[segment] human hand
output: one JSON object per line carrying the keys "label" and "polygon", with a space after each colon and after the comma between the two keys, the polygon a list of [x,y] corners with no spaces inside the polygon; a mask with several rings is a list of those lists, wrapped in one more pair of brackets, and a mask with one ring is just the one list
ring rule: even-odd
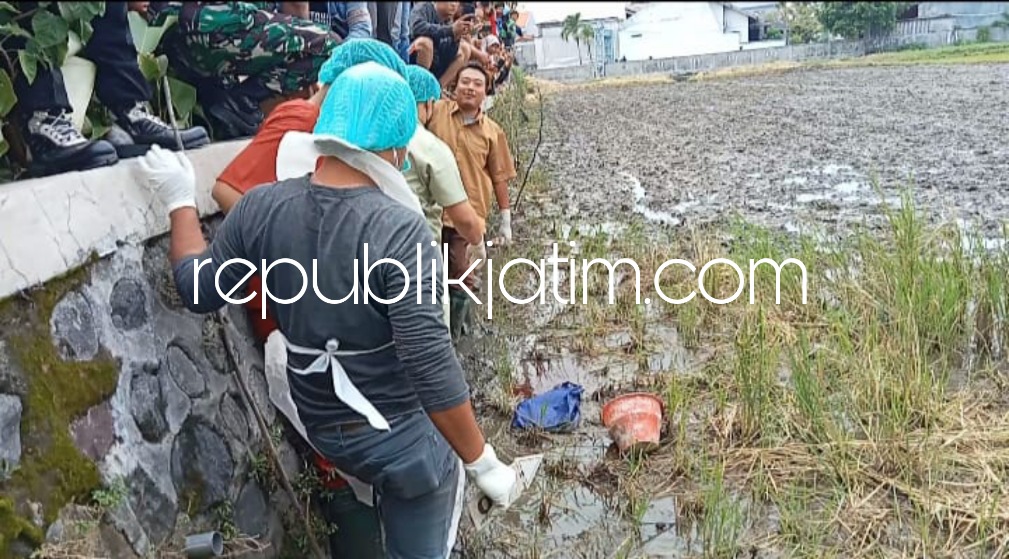
{"label": "human hand", "polygon": [[195,195],[195,173],[191,163],[185,154],[170,151],[162,148],[155,143],[146,154],[139,161],[139,165],[146,176],[146,184],[162,202],[170,213],[179,208],[188,207],[196,208]]}
{"label": "human hand", "polygon": [[469,34],[472,29],[472,20],[468,15],[456,20],[452,25],[454,37],[458,39]]}
{"label": "human hand", "polygon": [[465,471],[481,491],[497,505],[505,507],[510,506],[514,489],[518,480],[516,472],[510,467],[501,462],[497,457],[493,447],[485,443],[484,450],[481,456],[473,463],[464,465]]}
{"label": "human hand", "polygon": [[286,376],[286,371],[288,355],[286,347],[279,330],[274,330],[269,335],[264,345],[264,364],[268,372],[272,372],[276,371],[278,375]]}
{"label": "human hand", "polygon": [[487,255],[486,244],[482,238],[479,243],[475,245],[469,245],[467,249],[467,258],[471,265],[474,262],[479,262],[475,270],[481,270],[486,264]]}
{"label": "human hand", "polygon": [[500,218],[499,233],[501,237],[501,244],[505,246],[509,245],[512,240],[511,217],[510,209],[506,209],[504,210],[500,210]]}

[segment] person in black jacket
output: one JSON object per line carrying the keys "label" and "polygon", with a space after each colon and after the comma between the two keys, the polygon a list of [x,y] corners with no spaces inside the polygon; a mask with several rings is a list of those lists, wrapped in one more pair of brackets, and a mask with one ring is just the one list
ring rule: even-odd
{"label": "person in black jacket", "polygon": [[410,30],[413,41],[410,50],[410,63],[419,65],[431,71],[439,80],[444,90],[450,90],[459,72],[468,62],[471,56],[472,47],[470,43],[461,39],[471,35],[475,21],[475,14],[464,15],[453,22],[453,18],[459,8],[459,2],[426,2],[416,7],[411,14],[410,23]]}

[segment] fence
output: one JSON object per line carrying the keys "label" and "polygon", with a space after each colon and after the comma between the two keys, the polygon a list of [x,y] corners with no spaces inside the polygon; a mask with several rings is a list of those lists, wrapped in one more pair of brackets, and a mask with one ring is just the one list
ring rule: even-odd
{"label": "fence", "polygon": [[[542,79],[563,82],[580,82],[605,77],[619,77],[661,73],[688,74],[724,68],[780,62],[796,62],[856,57],[914,45],[930,48],[975,40],[978,30],[969,29],[938,31],[932,25],[930,33],[915,33],[916,28],[910,27],[877,39],[853,41],[840,41],[751,49],[729,52],[641,61],[590,64],[586,62],[583,66],[543,69],[529,69],[528,73]],[[993,27],[989,30],[991,42],[1009,42],[1009,29]]]}

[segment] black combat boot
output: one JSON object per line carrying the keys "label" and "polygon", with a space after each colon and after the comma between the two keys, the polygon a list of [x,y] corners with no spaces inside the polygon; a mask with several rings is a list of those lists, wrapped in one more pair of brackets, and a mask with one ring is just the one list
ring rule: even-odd
{"label": "black combat boot", "polygon": [[116,150],[110,143],[102,140],[89,140],[74,128],[73,123],[64,111],[34,111],[25,122],[25,139],[31,158],[28,174],[33,177],[39,177],[74,171],[81,171],[111,165],[118,161]]}
{"label": "black combat boot", "polygon": [[[134,144],[148,146],[156,144],[166,149],[177,150],[178,144],[174,129],[151,112],[148,104],[144,102],[139,102],[130,107],[111,108],[117,125],[133,138]],[[180,129],[179,133],[185,150],[191,150],[209,144],[209,136],[204,128],[199,125],[185,129]]]}
{"label": "black combat boot", "polygon": [[209,121],[218,139],[225,140],[250,137],[254,136],[263,120],[263,115],[259,108],[244,98],[224,97],[217,102],[204,106],[204,113]]}

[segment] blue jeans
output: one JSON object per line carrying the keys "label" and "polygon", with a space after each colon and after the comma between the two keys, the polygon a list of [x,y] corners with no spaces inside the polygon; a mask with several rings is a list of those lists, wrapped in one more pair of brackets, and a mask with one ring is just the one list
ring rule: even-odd
{"label": "blue jeans", "polygon": [[389,419],[391,431],[377,431],[364,422],[351,427],[335,425],[314,428],[308,426],[308,434],[314,446],[339,469],[373,486],[384,537],[386,556],[391,559],[443,559],[448,556],[454,544],[461,514],[465,476],[461,461],[423,410]]}
{"label": "blue jeans", "polygon": [[396,49],[405,62],[409,65],[409,56],[408,52],[411,41],[411,36],[410,32],[409,21],[412,10],[412,2],[400,2],[399,23],[399,31],[397,39]]}

